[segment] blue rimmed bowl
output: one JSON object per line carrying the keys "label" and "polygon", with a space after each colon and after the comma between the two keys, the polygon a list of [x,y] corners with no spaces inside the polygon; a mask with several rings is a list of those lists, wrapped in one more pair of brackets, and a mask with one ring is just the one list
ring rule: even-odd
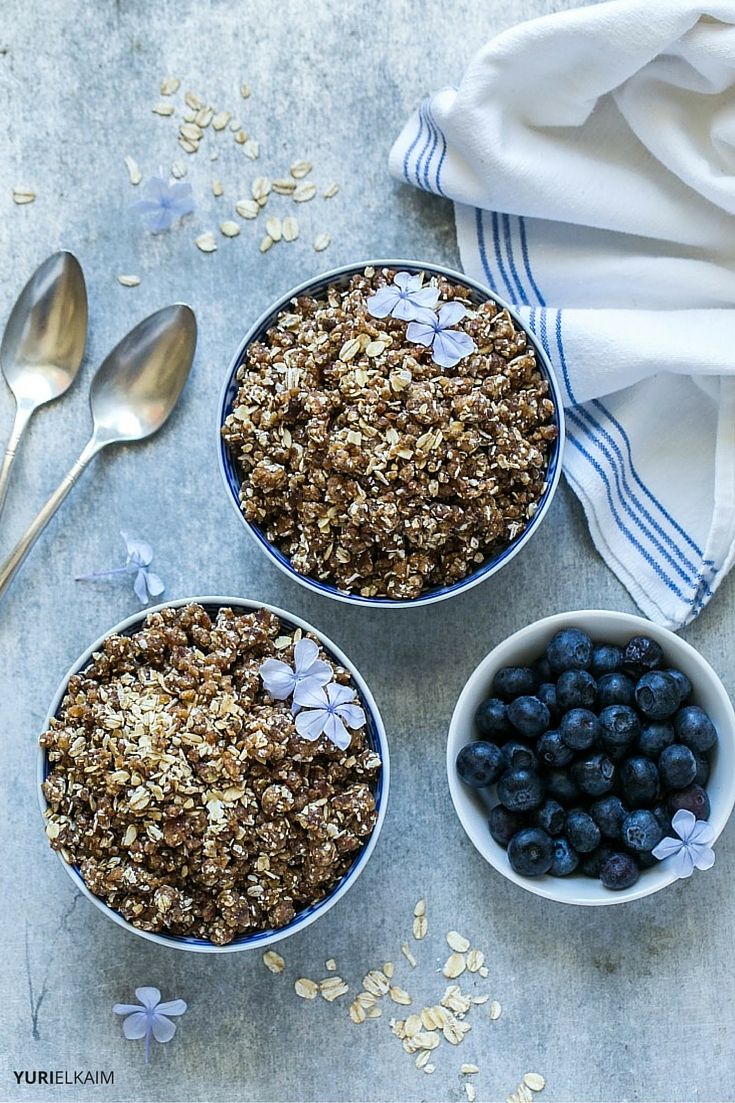
{"label": "blue rimmed bowl", "polygon": [[[389,608],[417,607],[436,603],[469,590],[498,571],[526,545],[538,529],[551,504],[561,476],[565,426],[562,395],[547,355],[513,307],[481,284],[460,273],[436,264],[402,260],[369,260],[334,269],[291,289],[261,315],[246,334],[229,367],[219,401],[217,423],[219,465],[228,496],[246,530],[272,562],[288,576],[309,590],[352,605]],[[306,295],[316,298],[324,297],[329,284],[347,285],[350,279],[368,266],[441,276],[467,288],[472,302],[477,305],[490,301],[507,310],[518,327],[523,330],[535,351],[539,368],[549,384],[550,394],[555,406],[554,422],[557,429],[557,436],[547,469],[546,487],[535,514],[521,534],[498,555],[487,560],[477,569],[457,583],[428,590],[416,598],[402,600],[378,597],[369,598],[343,591],[334,586],[298,572],[286,555],[270,542],[262,529],[245,518],[240,507],[241,476],[235,458],[221,435],[224,422],[233,410],[238,390],[237,374],[251,345],[263,340],[279,314],[286,310],[295,297]]]}
{"label": "blue rimmed bowl", "polygon": [[[85,669],[110,635],[130,635],[139,629],[149,614],[194,603],[202,605],[211,616],[224,606],[245,614],[263,608],[276,615],[284,626],[314,634],[333,661],[349,671],[367,718],[366,731],[368,743],[380,756],[382,765],[374,790],[377,818],[373,832],[358,852],[350,869],[323,899],[298,913],[288,925],[235,939],[227,945],[219,946],[207,940],[185,936],[168,935],[140,930],[89,890],[77,867],[66,862],[58,851],[57,856],[77,889],[105,915],[119,926],[131,933],[163,946],[199,953],[230,953],[251,949],[261,950],[306,928],[333,907],[353,885],[365,867],[375,847],[385,819],[389,791],[390,765],[387,737],[380,713],[368,686],[350,659],[327,637],[307,622],[282,609],[265,603],[222,596],[206,596],[180,599],[145,609],[124,620],[98,638],[72,665],[56,691],[44,725],[44,732],[59,712],[71,678]],[[50,770],[46,751],[39,746],[37,765],[37,780],[40,808],[44,819],[48,804],[41,788]]]}

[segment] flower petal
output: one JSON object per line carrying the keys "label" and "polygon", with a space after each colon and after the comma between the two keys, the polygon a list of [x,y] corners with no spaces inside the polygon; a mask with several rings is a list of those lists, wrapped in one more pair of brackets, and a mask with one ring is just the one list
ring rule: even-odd
{"label": "flower petal", "polygon": [[153,549],[149,543],[132,536],[122,529],[120,534],[125,544],[128,560],[140,567],[147,567],[152,562],[153,556]]}
{"label": "flower petal", "polygon": [[672,825],[677,834],[686,842],[689,840],[692,830],[697,822],[694,814],[690,811],[686,809],[679,809],[672,818]]}
{"label": "flower petal", "polygon": [[404,298],[399,300],[392,312],[392,316],[397,319],[409,322],[414,321],[433,326],[436,319],[434,312],[413,302],[412,298]]}
{"label": "flower petal", "polygon": [[454,325],[466,316],[467,312],[465,306],[455,300],[444,303],[439,310],[438,315],[439,324],[442,329],[446,329]]}
{"label": "flower petal", "polygon": [[351,738],[345,726],[337,715],[332,713],[327,715],[326,721],[324,725],[324,733],[329,740],[341,750],[346,750],[350,743]]}
{"label": "flower petal", "polygon": [[142,215],[151,214],[160,210],[160,203],[154,200],[146,199],[142,199],[130,204],[130,211]]}
{"label": "flower petal", "polygon": [[153,1016],[152,1031],[154,1037],[158,1042],[163,1043],[170,1041],[173,1037],[176,1031],[176,1025],[169,1019],[164,1016],[157,1013]]}
{"label": "flower petal", "polygon": [[408,272],[402,271],[395,274],[393,283],[403,291],[412,290],[421,286],[421,274],[412,275]]}
{"label": "flower petal", "polygon": [[143,1011],[138,1011],[128,1016],[123,1023],[123,1032],[126,1039],[131,1040],[137,1040],[145,1037],[148,1032],[149,1026],[149,1016],[147,1012]]}
{"label": "flower petal", "polygon": [[162,579],[156,573],[146,570],[145,575],[146,585],[150,596],[158,596],[163,593],[165,589],[165,585]]}
{"label": "flower petal", "polygon": [[285,700],[293,691],[296,684],[296,679],[292,667],[280,660],[268,658],[259,666],[259,673],[267,692],[276,700]]}
{"label": "flower petal", "polygon": [[689,843],[700,845],[708,846],[714,841],[715,835],[714,827],[707,821],[701,820],[697,820],[689,835]]}
{"label": "flower petal", "polygon": [[359,705],[349,703],[341,705],[337,707],[337,713],[348,727],[355,730],[365,726],[366,720],[366,716],[364,711]]}
{"label": "flower petal", "polygon": [[149,598],[146,582],[146,570],[142,568],[137,571],[134,582],[133,587],[136,596],[141,604],[144,605],[148,602]]}
{"label": "flower petal", "polygon": [[115,1014],[127,1015],[136,1013],[141,1011],[141,1006],[138,1004],[115,1004],[112,1009]]}
{"label": "flower petal", "polygon": [[295,724],[298,734],[303,738],[313,742],[317,740],[325,729],[325,725],[329,715],[325,709],[307,709],[298,713],[295,719]]}
{"label": "flower petal", "polygon": [[151,216],[148,224],[151,232],[156,233],[164,232],[170,229],[175,220],[175,212],[169,207],[165,206],[161,206],[156,213]]}
{"label": "flower petal", "polygon": [[695,845],[693,854],[693,862],[697,869],[702,870],[710,869],[715,864],[715,852],[708,846]]}
{"label": "flower petal", "polygon": [[684,844],[679,838],[665,837],[652,850],[652,855],[659,860],[664,860],[679,852],[682,848]]}
{"label": "flower petal", "polygon": [[188,1005],[184,1000],[176,999],[176,1000],[160,1003],[156,1008],[156,1014],[173,1015],[177,1016],[182,1015],[186,1012]]}
{"label": "flower petal", "polygon": [[160,991],[154,987],[141,987],[135,989],[135,995],[143,1006],[148,1009],[155,1008],[160,1001],[161,997]]}
{"label": "flower petal", "polygon": [[376,293],[368,298],[366,304],[368,312],[374,317],[381,318],[385,317],[389,315],[400,298],[400,291],[395,287],[387,285],[377,290]]}
{"label": "flower petal", "polygon": [[294,703],[305,708],[326,709],[329,703],[329,699],[319,683],[311,678],[307,678],[298,684],[294,691]]}
{"label": "flower petal", "polygon": [[168,182],[161,176],[153,176],[147,180],[144,186],[144,193],[147,198],[159,204],[164,200],[168,193]]}
{"label": "flower petal", "polygon": [[423,322],[412,321],[407,327],[406,332],[407,339],[413,343],[417,343],[426,347],[430,347],[436,335],[436,330],[435,325]]}
{"label": "flower petal", "polygon": [[690,853],[687,847],[683,846],[676,854],[672,855],[668,862],[671,869],[678,878],[685,878],[691,876],[694,868],[694,862]]}
{"label": "flower petal", "polygon": [[410,296],[410,300],[415,306],[427,309],[433,312],[436,308],[439,296],[439,289],[430,285],[411,292]]}
{"label": "flower petal", "polygon": [[319,647],[313,640],[306,638],[302,638],[294,645],[294,666],[296,675],[304,673],[311,664],[318,658],[319,652]]}
{"label": "flower petal", "polygon": [[326,687],[326,694],[330,704],[336,706],[345,704],[354,701],[357,693],[353,687],[344,685],[340,683],[332,683]]}
{"label": "flower petal", "polygon": [[433,344],[432,355],[434,362],[443,367],[453,367],[462,359],[473,352],[476,345],[470,336],[458,330],[441,330],[436,333]]}

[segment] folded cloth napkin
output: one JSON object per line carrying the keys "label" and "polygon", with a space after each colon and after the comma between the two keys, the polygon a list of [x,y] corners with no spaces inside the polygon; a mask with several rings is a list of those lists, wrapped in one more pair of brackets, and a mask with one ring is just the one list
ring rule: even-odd
{"label": "folded cloth napkin", "polygon": [[499,35],[473,57],[459,89],[445,89],[424,100],[395,143],[390,156],[391,172],[415,186],[454,199],[458,241],[464,270],[518,308],[548,354],[566,395],[568,431],[564,471],[583,505],[597,548],[649,618],[674,629],[693,619],[716,590],[735,556],[735,0],[613,0],[536,19]]}

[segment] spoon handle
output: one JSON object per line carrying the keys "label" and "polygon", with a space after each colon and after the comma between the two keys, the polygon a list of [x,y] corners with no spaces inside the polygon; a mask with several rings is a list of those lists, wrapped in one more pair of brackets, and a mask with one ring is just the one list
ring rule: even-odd
{"label": "spoon handle", "polygon": [[69,493],[86,467],[102,446],[93,437],[85,447],[75,463],[25,532],[14,549],[0,567],[0,599],[2,598],[18,570],[40,535]]}
{"label": "spoon handle", "polygon": [[7,494],[11,469],[16,456],[17,450],[33,410],[24,404],[20,402],[16,409],[15,419],[5,451],[0,472],[0,516],[2,513]]}

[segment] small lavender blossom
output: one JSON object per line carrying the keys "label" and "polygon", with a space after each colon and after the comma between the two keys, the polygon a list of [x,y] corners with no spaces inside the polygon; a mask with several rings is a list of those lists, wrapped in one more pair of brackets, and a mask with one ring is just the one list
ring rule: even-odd
{"label": "small lavender blossom", "polygon": [[442,306],[437,315],[433,315],[429,320],[413,321],[407,327],[406,335],[408,340],[432,348],[432,357],[435,363],[444,368],[452,367],[475,350],[475,343],[469,335],[459,330],[452,330],[450,327],[460,321],[466,314],[465,306],[455,301],[449,301]]}
{"label": "small lavender blossom", "polygon": [[355,690],[338,683],[327,684],[326,689],[303,682],[294,692],[294,704],[301,709],[295,719],[295,723],[299,736],[313,742],[323,734],[341,750],[345,750],[349,745],[351,738],[347,728],[358,729],[364,726],[366,722],[365,712],[355,701]]}
{"label": "small lavender blossom", "polygon": [[148,228],[154,233],[160,233],[170,229],[180,218],[194,211],[195,207],[191,184],[185,180],[169,184],[162,174],[164,170],[159,170],[161,175],[151,177],[142,188],[146,197],[131,204],[131,210],[148,217]]}
{"label": "small lavender blossom", "polygon": [[389,315],[400,320],[429,322],[438,300],[439,292],[437,288],[431,286],[423,287],[421,275],[412,276],[406,272],[398,272],[392,284],[381,287],[367,301],[367,308],[372,317],[383,318]]}
{"label": "small lavender blossom", "polygon": [[153,598],[163,593],[165,589],[165,584],[155,572],[147,570],[153,558],[153,549],[148,543],[131,536],[124,532],[120,532],[126,546],[127,556],[126,563],[120,567],[91,573],[76,577],[75,581],[87,581],[124,573],[135,573],[133,589],[141,605],[145,605]]}
{"label": "small lavender blossom", "polygon": [[294,667],[283,661],[271,658],[265,660],[258,669],[266,690],[273,699],[283,701],[292,695],[299,686],[309,685],[317,689],[327,684],[332,679],[332,670],[328,663],[318,658],[319,648],[315,642],[307,638],[303,638],[294,645]]}
{"label": "small lavender blossom", "polygon": [[706,870],[712,867],[715,861],[715,855],[711,847],[715,833],[711,824],[697,819],[691,811],[680,808],[673,817],[672,826],[679,838],[665,837],[652,851],[653,857],[665,861],[678,878],[690,877],[694,869]]}
{"label": "small lavender blossom", "polygon": [[149,1062],[151,1037],[160,1043],[165,1043],[173,1039],[177,1026],[166,1016],[181,1016],[187,1011],[187,1003],[180,999],[161,1003],[161,993],[156,987],[138,987],[134,992],[140,1004],[115,1004],[112,1009],[115,1014],[127,1016],[123,1022],[123,1032],[126,1039],[131,1040],[145,1039],[145,1062]]}

